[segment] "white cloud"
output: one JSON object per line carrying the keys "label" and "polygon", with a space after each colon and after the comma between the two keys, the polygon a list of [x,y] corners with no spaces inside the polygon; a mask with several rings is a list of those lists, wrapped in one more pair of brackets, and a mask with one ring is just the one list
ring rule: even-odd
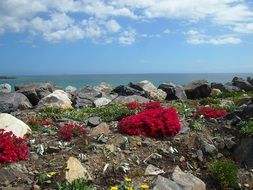
{"label": "white cloud", "polygon": [[165,34],[170,34],[171,32],[171,30],[170,29],[166,29],[162,32]]}
{"label": "white cloud", "polygon": [[[120,39],[119,42],[123,44],[132,44],[135,40],[137,32],[132,33],[124,27],[125,23],[119,22],[122,17],[133,22],[137,22],[164,19],[176,21],[183,21],[189,24],[190,28],[193,24],[197,25],[199,23],[207,25],[213,25],[214,27],[228,29],[234,35],[230,36],[222,36],[214,39],[207,35],[201,38],[192,37],[193,42],[199,43],[203,41],[210,44],[223,44],[227,43],[234,44],[239,43],[239,37],[234,36],[253,33],[253,12],[252,7],[247,0],[137,0],[45,0],[2,0],[0,3],[0,36],[12,32],[16,33],[29,32],[33,34],[42,36],[45,40],[52,41],[68,40],[72,41],[89,38],[93,40],[98,38],[102,38],[106,41],[115,41],[113,39]],[[171,30],[166,30],[160,33],[168,34]],[[144,31],[147,36],[153,36],[148,31]],[[129,24],[126,27],[134,27]],[[153,22],[147,22],[149,25]],[[141,37],[145,36],[137,35]]]}
{"label": "white cloud", "polygon": [[135,41],[136,34],[135,30],[131,29],[127,30],[123,32],[122,33],[118,40],[119,40],[119,43],[125,45],[130,45],[134,43]]}
{"label": "white cloud", "polygon": [[191,30],[189,30],[186,34],[188,38],[187,39],[187,43],[195,45],[205,44],[218,45],[235,44],[239,44],[242,42],[240,38],[234,36],[226,35],[215,37],[206,35],[203,31]]}

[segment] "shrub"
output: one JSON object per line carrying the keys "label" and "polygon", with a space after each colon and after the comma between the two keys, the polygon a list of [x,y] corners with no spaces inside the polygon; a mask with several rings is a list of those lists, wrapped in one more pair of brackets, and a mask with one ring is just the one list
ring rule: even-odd
{"label": "shrub", "polygon": [[165,138],[169,136],[172,136],[178,133],[180,129],[180,125],[177,113],[175,109],[173,108],[158,108],[154,109],[145,109],[139,113],[138,114],[127,117],[118,122],[118,128],[120,132],[129,134],[130,135],[141,135],[153,137],[158,138]]}
{"label": "shrub", "polygon": [[224,160],[222,161],[217,161],[209,165],[208,169],[212,177],[218,182],[222,189],[235,188],[239,187],[238,186],[238,181],[237,177],[238,169],[234,162],[230,160]]}
{"label": "shrub", "polygon": [[15,135],[11,132],[6,132],[2,129],[0,129],[0,167],[5,164],[7,164],[22,160],[27,160],[28,158],[29,153],[29,149],[27,145],[27,140],[22,138],[20,138]]}
{"label": "shrub", "polygon": [[96,188],[89,185],[82,179],[77,179],[72,182],[71,183],[67,182],[66,182],[62,184],[58,184],[57,190],[96,190]]}
{"label": "shrub", "polygon": [[199,101],[200,105],[215,105],[220,104],[220,100],[212,98],[206,98],[202,99]]}
{"label": "shrub", "polygon": [[244,122],[246,121],[239,123],[240,131],[240,133],[246,136],[252,136],[253,134],[253,121]]}
{"label": "shrub", "polygon": [[59,131],[61,139],[66,140],[64,141],[69,141],[74,137],[80,136],[85,134],[86,132],[84,126],[76,124],[72,124],[68,123],[70,124],[66,124],[62,127],[61,127]]}
{"label": "shrub", "polygon": [[196,112],[196,116],[199,117],[201,115],[203,115],[206,119],[217,118],[226,116],[228,113],[224,110],[211,107],[199,107]]}

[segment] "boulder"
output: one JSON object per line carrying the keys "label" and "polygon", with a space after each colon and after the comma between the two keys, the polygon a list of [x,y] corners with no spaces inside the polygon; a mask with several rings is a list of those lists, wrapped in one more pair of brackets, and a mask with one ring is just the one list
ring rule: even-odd
{"label": "boulder", "polygon": [[68,86],[65,88],[65,92],[69,93],[70,94],[74,94],[76,92],[77,88],[72,86]]}
{"label": "boulder", "polygon": [[215,97],[221,94],[222,94],[221,90],[214,88],[212,88],[210,95],[213,97]]}
{"label": "boulder", "polygon": [[253,137],[249,137],[247,138],[243,138],[238,146],[236,147],[234,153],[233,151],[233,156],[238,163],[242,166],[245,167],[245,166],[249,169],[253,169]]}
{"label": "boulder", "polygon": [[10,93],[11,91],[11,85],[7,83],[3,83],[5,84],[0,84],[0,93]]}
{"label": "boulder", "polygon": [[110,103],[112,100],[104,97],[103,97],[96,99],[94,102],[95,106],[97,107],[104,106]]}
{"label": "boulder", "polygon": [[239,111],[235,111],[235,114],[239,116],[240,118],[244,120],[248,120],[253,118],[253,104],[249,104],[251,105],[248,105],[241,110]]}
{"label": "boulder", "polygon": [[24,84],[16,85],[14,90],[25,95],[29,100],[31,102],[33,106],[37,105],[40,100],[51,93],[55,90],[57,89],[53,84],[49,83],[34,83],[30,84]]}
{"label": "boulder", "polygon": [[138,90],[134,88],[127,86],[121,85],[119,86],[114,89],[113,88],[113,92],[114,92],[121,96],[126,96],[137,95],[145,97],[147,97],[147,94],[142,90]]}
{"label": "boulder", "polygon": [[97,126],[101,123],[101,118],[96,116],[88,118],[87,124],[92,127]]}
{"label": "boulder", "polygon": [[184,190],[178,185],[177,184],[177,183],[171,180],[161,176],[158,176],[156,180],[155,185],[153,189],[154,190]]}
{"label": "boulder", "polygon": [[183,88],[181,85],[176,85],[172,83],[164,83],[162,84],[157,88],[160,89],[167,93],[166,100],[175,100],[177,99],[182,100],[186,100],[187,98],[187,97]]}
{"label": "boulder", "polygon": [[167,93],[160,89],[158,89],[150,82],[146,80],[139,82],[137,85],[147,93],[150,99],[158,101],[162,101],[166,99],[167,95]]}
{"label": "boulder", "polygon": [[1,113],[0,116],[0,129],[4,129],[6,131],[11,131],[18,137],[23,137],[27,134],[31,134],[32,130],[31,131],[30,127],[20,120],[9,114],[5,113]]}
{"label": "boulder", "polygon": [[175,182],[185,190],[205,190],[206,188],[206,186],[204,182],[190,173],[186,173],[184,172],[177,166],[174,171],[172,175],[172,178],[174,182]]}
{"label": "boulder", "polygon": [[250,83],[246,81],[242,78],[238,77],[234,77],[232,81],[232,83],[235,87],[236,86],[242,90],[249,91],[253,91],[253,87]]}
{"label": "boulder", "polygon": [[148,103],[150,100],[144,97],[136,95],[131,95],[133,96],[119,96],[112,101],[112,103],[119,103],[126,104],[130,102],[144,103]]}
{"label": "boulder", "polygon": [[184,89],[187,96],[187,98],[192,99],[194,99],[205,98],[209,96],[211,92],[211,89],[207,81],[205,80],[198,80],[194,81],[184,86]]}
{"label": "boulder", "polygon": [[72,103],[68,96],[68,94],[62,90],[55,90],[54,92],[41,99],[38,104],[38,107],[59,107],[64,109],[71,108],[72,108]]}
{"label": "boulder", "polygon": [[151,164],[149,164],[146,169],[145,172],[145,174],[143,175],[148,176],[155,176],[166,173],[162,170],[158,168]]}
{"label": "boulder", "polygon": [[30,102],[29,101],[26,96],[20,93],[12,92],[14,93],[0,93],[0,113],[8,113],[13,112],[19,109],[21,110],[26,109],[32,108],[32,106]]}
{"label": "boulder", "polygon": [[112,92],[113,90],[113,88],[110,84],[103,82],[101,83],[97,86],[93,87],[95,88],[93,89],[103,93],[104,94],[108,94]]}
{"label": "boulder", "polygon": [[220,83],[211,83],[211,88],[216,89],[222,90],[220,91],[223,92],[239,92],[240,90],[241,89],[237,87],[232,85],[233,84],[228,83],[224,84]]}
{"label": "boulder", "polygon": [[247,77],[247,82],[249,82],[253,87],[253,78],[251,77]]}
{"label": "boulder", "polygon": [[90,134],[91,136],[96,137],[100,134],[104,134],[106,137],[110,132],[110,131],[109,127],[107,123],[103,122],[104,123],[101,123],[97,126],[91,129]]}
{"label": "boulder", "polygon": [[73,157],[70,157],[67,162],[67,170],[65,175],[65,179],[70,183],[74,181],[75,180],[80,179],[84,179],[86,181],[92,181],[92,178],[90,174],[87,169],[83,166],[79,160]]}
{"label": "boulder", "polygon": [[97,99],[102,97],[102,93],[101,92],[89,87],[87,87],[77,91],[75,97],[74,96],[74,101],[75,107],[80,108],[80,107],[84,107],[93,106],[94,105],[94,101]]}

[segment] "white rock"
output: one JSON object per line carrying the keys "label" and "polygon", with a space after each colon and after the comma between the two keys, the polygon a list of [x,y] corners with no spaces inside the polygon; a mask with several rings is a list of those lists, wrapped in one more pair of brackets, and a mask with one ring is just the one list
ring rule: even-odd
{"label": "white rock", "polygon": [[5,113],[1,113],[0,116],[0,129],[4,129],[6,131],[11,131],[18,137],[22,137],[22,138],[27,134],[31,134],[32,130],[31,131],[30,127],[20,120],[9,114]]}
{"label": "white rock", "polygon": [[215,88],[211,90],[211,94],[209,94],[213,97],[215,97],[223,93],[220,91],[222,90],[216,89]]}
{"label": "white rock", "polygon": [[97,99],[94,101],[95,106],[97,107],[104,106],[110,103],[112,100],[105,98],[106,97],[102,97]]}
{"label": "white rock", "polygon": [[3,83],[5,84],[0,84],[0,92],[6,93],[10,93],[11,91],[11,85],[7,83]]}
{"label": "white rock", "polygon": [[68,94],[62,90],[55,90],[55,91],[42,99],[40,101],[38,105],[40,106],[38,107],[43,107],[47,106],[52,107],[50,106],[55,107],[68,108],[72,108],[72,103],[68,96]]}
{"label": "white rock", "polygon": [[69,93],[73,93],[78,89],[75,87],[71,86],[67,86],[65,89],[66,92]]}
{"label": "white rock", "polygon": [[84,179],[86,181],[92,181],[92,178],[90,174],[87,169],[83,166],[79,160],[73,157],[70,157],[67,162],[67,171],[65,175],[65,177],[68,182],[71,182],[77,179]]}
{"label": "white rock", "polygon": [[146,169],[145,172],[146,177],[147,175],[151,176],[155,176],[165,173],[164,171],[150,164],[149,164]]}
{"label": "white rock", "polygon": [[136,84],[149,94],[150,98],[154,100],[162,101],[166,99],[167,95],[167,93],[160,89],[158,89],[150,82],[146,80],[140,82],[138,84]]}

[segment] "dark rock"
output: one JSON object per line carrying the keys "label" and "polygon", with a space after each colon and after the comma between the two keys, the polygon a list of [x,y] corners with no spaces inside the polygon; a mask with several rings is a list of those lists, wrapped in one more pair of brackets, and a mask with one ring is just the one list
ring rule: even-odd
{"label": "dark rock", "polygon": [[14,93],[0,93],[0,113],[8,113],[16,111],[19,109],[21,110],[26,109],[32,108],[32,106],[30,102],[29,101],[26,96],[20,93],[12,92]]}
{"label": "dark rock", "polygon": [[196,80],[198,81],[194,81],[184,86],[184,89],[187,96],[187,98],[192,99],[204,98],[209,96],[211,92],[211,89],[206,80]]}
{"label": "dark rock", "polygon": [[239,116],[241,119],[246,120],[247,120],[253,117],[253,104],[249,105],[245,107],[240,111],[235,112],[235,114]]}
{"label": "dark rock", "polygon": [[164,83],[162,84],[157,88],[160,89],[167,93],[166,101],[167,100],[177,100],[175,99],[186,100],[187,98],[187,97],[185,93],[184,88],[180,85],[176,85],[172,83]]}
{"label": "dark rock", "polygon": [[147,97],[147,94],[142,90],[138,90],[134,88],[127,86],[125,86],[121,85],[117,87],[112,91],[114,92],[121,96],[124,96],[137,95],[145,97]]}
{"label": "dark rock", "polygon": [[216,83],[211,83],[211,88],[218,89],[222,91],[223,92],[239,92],[240,90],[241,89],[237,87],[232,85],[233,84],[227,83],[228,84]]}
{"label": "dark rock", "polygon": [[247,82],[249,82],[253,87],[253,78],[251,77],[247,77]]}
{"label": "dark rock", "polygon": [[138,85],[131,82],[127,85],[130,87],[139,91],[143,91],[143,88],[142,88]]}
{"label": "dark rock", "polygon": [[101,122],[101,118],[96,116],[95,117],[91,117],[89,118],[87,123],[88,123],[89,126],[93,127],[98,126]]}
{"label": "dark rock", "polygon": [[239,77],[234,77],[232,81],[232,83],[233,85],[238,87],[242,90],[249,91],[253,91],[253,87],[250,83]]}
{"label": "dark rock", "polygon": [[33,106],[37,105],[40,100],[46,96],[50,94],[55,90],[58,88],[53,85],[54,84],[48,83],[34,83],[30,84],[24,84],[16,85],[14,90],[25,95],[29,100],[32,104]]}
{"label": "dark rock", "polygon": [[253,137],[250,137],[242,139],[239,145],[235,150],[233,153],[233,156],[238,163],[242,166],[245,166],[252,169],[253,167]]}
{"label": "dark rock", "polygon": [[80,107],[84,107],[93,106],[94,105],[94,101],[97,99],[102,97],[102,93],[92,88],[88,87],[84,88],[80,90],[78,90],[74,98],[74,103],[75,107],[80,108]]}

